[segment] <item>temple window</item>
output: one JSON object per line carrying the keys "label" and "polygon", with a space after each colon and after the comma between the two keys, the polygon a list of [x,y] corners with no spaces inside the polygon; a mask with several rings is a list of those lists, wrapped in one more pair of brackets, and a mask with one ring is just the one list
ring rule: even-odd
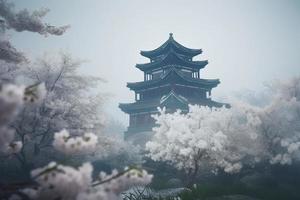
{"label": "temple window", "polygon": [[136,101],[140,100],[140,93],[135,93],[135,99]]}
{"label": "temple window", "polygon": [[199,72],[192,72],[192,77],[195,78],[199,78]]}
{"label": "temple window", "polygon": [[145,81],[148,81],[153,79],[153,75],[148,73],[145,73],[144,77]]}

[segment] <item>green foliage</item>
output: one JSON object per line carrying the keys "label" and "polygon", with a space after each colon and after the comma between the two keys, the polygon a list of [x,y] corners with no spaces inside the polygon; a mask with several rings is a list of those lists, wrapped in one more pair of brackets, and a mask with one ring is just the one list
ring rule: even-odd
{"label": "green foliage", "polygon": [[229,195],[243,195],[252,197],[257,198],[263,200],[284,200],[288,199],[289,200],[300,199],[300,195],[296,188],[290,187],[267,186],[255,187],[250,188],[242,184],[230,184],[228,185],[224,184],[220,185],[216,184],[204,184],[193,188],[189,191],[183,192],[180,196],[182,200],[206,199],[211,197],[215,197]]}

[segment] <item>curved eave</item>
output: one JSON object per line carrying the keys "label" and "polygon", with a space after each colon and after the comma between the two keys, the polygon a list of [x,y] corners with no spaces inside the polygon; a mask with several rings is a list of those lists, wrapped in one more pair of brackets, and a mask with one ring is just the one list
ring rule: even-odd
{"label": "curved eave", "polygon": [[[147,70],[159,68],[159,67],[163,67],[169,65],[174,65],[175,63],[161,65],[164,63],[161,61],[156,61],[156,62],[141,64],[136,64],[136,67],[142,71],[146,71]],[[208,60],[198,61],[187,61],[183,60],[186,64],[182,67],[193,68],[200,69],[204,68],[208,63]]]}
{"label": "curved eave", "polygon": [[159,106],[159,100],[153,100],[155,101],[147,102],[143,102],[125,103],[121,103],[119,104],[119,108],[124,112],[130,114],[131,112],[142,111],[148,110],[149,111],[157,111],[157,107]]}
{"label": "curved eave", "polygon": [[[171,105],[167,102],[170,97],[169,98],[167,97],[165,101],[161,102],[162,97],[161,99],[156,99],[152,101],[145,102],[141,101],[142,102],[126,103],[121,103],[119,104],[119,108],[124,112],[128,114],[139,112],[147,111],[148,112],[157,112],[157,107],[163,107],[169,105]],[[182,99],[184,98],[179,96],[177,97],[173,95],[171,98],[174,97],[179,101],[177,102],[181,102],[181,105],[186,105],[187,109],[189,104],[194,105],[206,106],[210,107],[214,107],[218,108],[222,107],[231,108],[230,104],[226,103],[217,102],[210,99]]]}
{"label": "curved eave", "polygon": [[[127,83],[127,87],[131,90],[136,90],[149,88],[154,87],[156,87],[156,84],[158,84],[164,80],[162,79],[158,79],[158,81],[153,82],[147,81],[149,82],[141,82]],[[217,87],[217,85],[221,82],[218,80],[212,81],[214,80],[199,79],[199,81],[189,81],[187,82],[192,82],[196,84],[199,84],[199,88],[203,88],[210,89]],[[210,82],[205,82],[208,81]]]}
{"label": "curved eave", "polygon": [[[165,50],[164,49],[163,47],[160,47],[160,49],[158,49],[150,51],[140,51],[140,53],[141,55],[150,59],[152,59],[157,57],[163,54]],[[192,57],[196,56],[202,53],[203,52],[202,49],[190,49],[189,51],[185,50],[181,49],[183,48],[178,49],[180,48],[175,48],[175,51],[181,54]],[[169,47],[169,48],[171,48],[173,47]],[[168,47],[164,47],[167,48],[168,48]]]}
{"label": "curved eave", "polygon": [[156,49],[148,51],[141,51],[140,53],[141,55],[151,59],[160,55],[164,52],[166,48],[174,48],[176,52],[177,51],[184,54],[192,57],[198,55],[202,53],[202,50],[200,49],[194,49],[188,48],[175,41],[171,33],[170,36],[168,40]]}
{"label": "curved eave", "polygon": [[130,103],[126,104],[124,103],[120,103],[119,106],[120,109],[124,112],[129,114],[130,112],[130,108],[129,110],[130,106]]}
{"label": "curved eave", "polygon": [[209,98],[201,101],[199,101],[195,99],[190,99],[189,104],[194,105],[199,105],[203,106],[214,107],[218,108],[223,107],[230,108],[230,104],[226,103],[219,102],[212,100]]}
{"label": "curved eave", "polygon": [[127,87],[131,89],[132,90],[136,90],[148,88],[155,87],[158,85],[163,83],[163,82],[172,72],[177,74],[181,79],[189,83],[193,83],[199,86],[199,88],[202,88],[211,89],[215,87],[220,83],[219,79],[199,79],[188,77],[187,77],[182,74],[177,70],[173,70],[171,71],[157,79],[156,79],[149,81],[136,82],[132,83],[127,83]]}
{"label": "curved eave", "polygon": [[[208,63],[208,60],[198,61],[190,61],[183,59],[173,52],[170,52],[170,53],[163,58],[163,59],[149,63],[140,64],[136,64],[136,67],[142,71],[150,70],[153,69],[170,65],[178,64],[184,67],[190,68],[201,69],[205,67]],[[173,55],[178,62],[177,63],[173,61],[174,62],[168,62],[168,59]]]}

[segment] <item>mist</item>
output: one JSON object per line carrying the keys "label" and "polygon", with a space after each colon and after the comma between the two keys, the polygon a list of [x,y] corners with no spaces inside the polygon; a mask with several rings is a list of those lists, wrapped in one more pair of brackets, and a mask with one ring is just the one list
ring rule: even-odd
{"label": "mist", "polygon": [[185,1],[176,0],[158,1],[140,1],[136,0],[128,1],[103,1],[93,0],[87,1],[79,0],[74,2],[53,0],[49,1],[30,0],[18,2],[16,6],[21,8],[36,9],[45,7],[51,10],[45,18],[51,23],[61,25],[69,24],[72,28],[60,37],[49,37],[45,39],[38,35],[23,33],[13,35],[12,39],[16,47],[24,51],[30,57],[40,56],[45,50],[50,51],[64,50],[87,61],[81,69],[82,73],[95,75],[106,79],[108,83],[102,86],[101,90],[111,93],[112,97],[107,103],[107,111],[116,117],[124,124],[128,124],[127,116],[118,109],[118,102],[133,102],[135,94],[126,87],[126,82],[133,82],[142,81],[143,73],[135,67],[135,64],[149,62],[139,54],[140,50],[151,50],[156,48],[168,39],[168,35],[171,31],[177,41],[190,48],[201,48],[203,52],[198,59],[208,60],[209,64],[202,71],[201,78],[220,78],[221,84],[211,93],[214,98],[222,97],[245,88],[256,91],[262,88],[264,82],[276,79],[283,79],[291,77],[299,72],[300,27],[298,22],[300,18],[300,1],[290,0],[240,1],[236,0],[224,1],[217,0]]}

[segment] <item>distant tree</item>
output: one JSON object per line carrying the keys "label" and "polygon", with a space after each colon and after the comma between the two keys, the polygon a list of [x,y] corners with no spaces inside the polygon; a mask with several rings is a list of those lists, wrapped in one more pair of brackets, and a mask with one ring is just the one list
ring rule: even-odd
{"label": "distant tree", "polygon": [[110,166],[110,168],[115,168],[120,169],[121,166],[141,166],[144,162],[144,155],[142,151],[143,150],[139,145],[135,145],[127,141],[125,141],[123,137],[119,136],[115,136],[100,134],[99,138],[101,145],[99,145],[94,154],[90,155],[84,159],[88,161],[99,161],[106,164]]}
{"label": "distant tree", "polygon": [[268,86],[272,92],[271,97],[271,101],[268,105],[261,109],[260,113],[261,123],[260,130],[259,134],[263,135],[262,139],[267,149],[269,155],[270,163],[273,164],[292,164],[293,160],[299,160],[300,156],[300,113],[300,77],[296,77],[285,81],[275,81],[271,82]]}
{"label": "distant tree", "polygon": [[108,116],[104,127],[103,129],[103,133],[106,134],[117,137],[123,137],[123,134],[120,133],[123,133],[126,129],[126,128],[124,124],[116,119],[113,118],[113,116]]}

